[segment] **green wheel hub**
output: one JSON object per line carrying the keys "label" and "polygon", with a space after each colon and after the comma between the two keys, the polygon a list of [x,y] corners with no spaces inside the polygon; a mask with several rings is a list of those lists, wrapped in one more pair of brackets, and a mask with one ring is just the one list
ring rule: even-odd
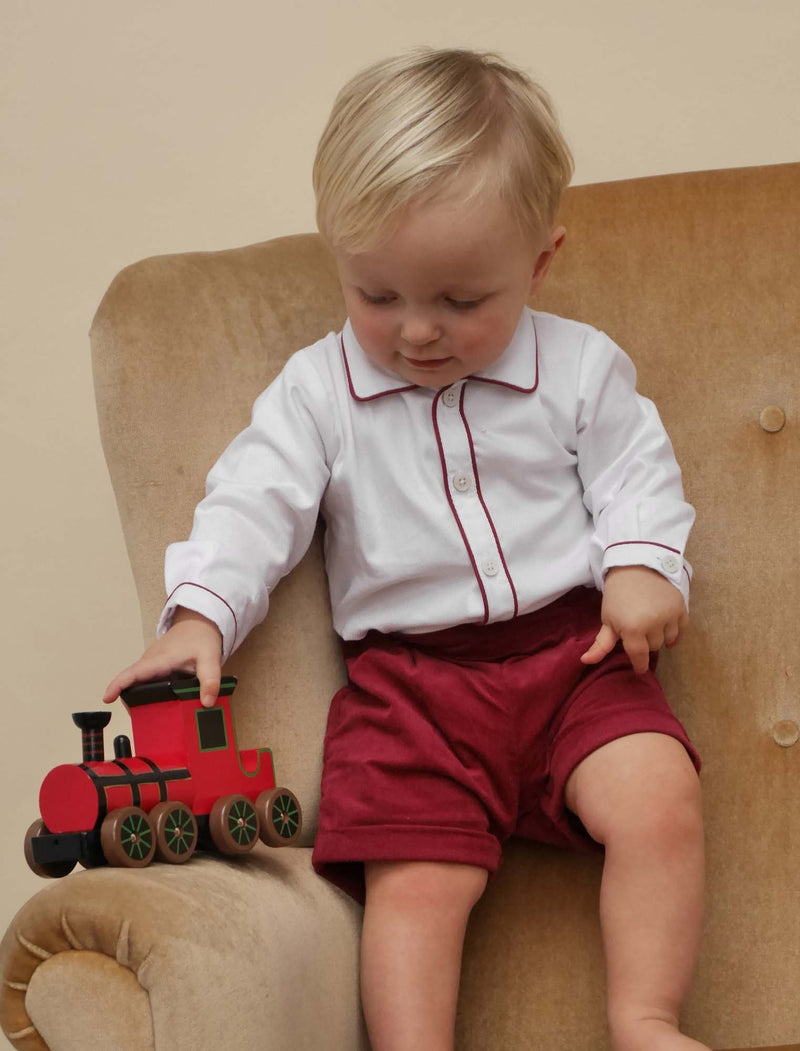
{"label": "green wheel hub", "polygon": [[123,850],[128,857],[139,862],[148,855],[153,847],[153,832],[144,816],[140,814],[130,814],[123,821],[121,826],[120,843]]}
{"label": "green wheel hub", "polygon": [[238,800],[232,806],[227,820],[228,830],[234,841],[241,846],[246,846],[253,842],[258,836],[258,821],[255,809],[249,801],[243,800]]}
{"label": "green wheel hub", "polygon": [[298,806],[294,798],[288,794],[282,794],[273,801],[270,815],[272,824],[277,833],[284,839],[291,839],[298,830],[300,823],[300,814]]}
{"label": "green wheel hub", "polygon": [[183,855],[190,849],[193,839],[193,823],[191,815],[182,809],[176,809],[168,815],[164,825],[164,833],[167,846],[177,855]]}

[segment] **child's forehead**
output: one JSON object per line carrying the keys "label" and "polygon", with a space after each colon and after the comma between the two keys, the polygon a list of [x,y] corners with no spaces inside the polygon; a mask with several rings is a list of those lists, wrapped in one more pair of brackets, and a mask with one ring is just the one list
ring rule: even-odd
{"label": "child's forehead", "polygon": [[499,194],[487,189],[473,195],[464,195],[458,192],[444,192],[433,197],[413,200],[401,210],[370,252],[365,253],[380,261],[417,255],[448,259],[467,269],[477,268],[481,257],[504,251],[518,242],[529,239],[511,209]]}
{"label": "child's forehead", "polygon": [[469,288],[483,286],[495,280],[511,266],[528,265],[536,254],[536,250],[502,202],[465,203],[460,200],[438,200],[419,202],[406,208],[388,235],[373,248],[350,254],[338,251],[337,256],[342,273],[352,280],[386,288],[398,286],[424,288],[430,286]]}

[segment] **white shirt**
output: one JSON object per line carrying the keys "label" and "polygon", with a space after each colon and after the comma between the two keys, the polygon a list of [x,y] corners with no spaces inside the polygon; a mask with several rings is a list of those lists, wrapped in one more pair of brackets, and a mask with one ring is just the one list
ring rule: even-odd
{"label": "white shirt", "polygon": [[320,510],[326,524],[324,547],[335,631],[346,640],[362,637],[368,630],[425,632],[461,623],[505,620],[544,606],[579,584],[602,588],[605,573],[614,566],[640,564],[657,570],[687,597],[691,569],[682,556],[695,511],[683,499],[680,470],[654,404],[635,392],[635,370],[629,358],[604,334],[584,324],[525,309],[509,347],[488,369],[438,390],[414,386],[372,362],[360,348],[350,324],[295,354],[254,405],[251,425],[235,438],[208,475],[206,497],[197,507],[189,541],[169,545],[166,558],[167,602],[157,629],[164,634],[178,605],[198,611],[219,625],[226,658],[267,613],[270,592],[307,551]]}

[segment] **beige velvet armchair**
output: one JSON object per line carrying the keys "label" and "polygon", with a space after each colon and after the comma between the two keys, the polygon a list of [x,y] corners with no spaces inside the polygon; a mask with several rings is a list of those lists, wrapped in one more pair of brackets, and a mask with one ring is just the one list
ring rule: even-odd
{"label": "beige velvet armchair", "polygon": [[[631,353],[639,368],[640,390],[654,398],[670,431],[698,517],[689,553],[695,568],[691,632],[659,665],[667,693],[703,756],[708,840],[708,920],[702,957],[684,1021],[689,1032],[717,1048],[800,1048],[800,634],[798,630],[800,444],[798,440],[800,164],[660,177],[571,189],[562,210],[569,237],[538,305],[603,327]],[[270,1051],[367,1051],[358,1005],[359,907],[313,874],[310,866],[326,708],[343,674],[330,625],[318,539],[300,566],[276,591],[269,620],[252,634],[225,669],[241,677],[233,703],[240,747],[271,745],[280,782],[292,787],[304,805],[306,824],[300,848],[258,849],[242,861],[198,856],[185,866],[88,870],[47,885],[17,915],[0,948],[3,1030],[19,1051],[208,1051],[226,1047]],[[145,634],[151,637],[161,601],[164,544],[184,536],[207,469],[230,437],[248,421],[250,403],[293,351],[341,324],[344,312],[332,265],[315,235],[303,235],[229,251],[150,258],[123,271],[108,290],[92,326],[92,343],[101,431],[137,585]],[[600,1051],[604,1046],[603,968],[597,912],[601,859],[511,842],[502,869],[473,915],[468,934],[458,1021],[458,1051]]]}

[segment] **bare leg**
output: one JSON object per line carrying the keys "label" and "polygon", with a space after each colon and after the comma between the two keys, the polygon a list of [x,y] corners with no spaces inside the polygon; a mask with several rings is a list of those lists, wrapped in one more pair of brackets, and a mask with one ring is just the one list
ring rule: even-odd
{"label": "bare leg", "polygon": [[483,892],[487,879],[486,870],[468,865],[421,862],[368,863],[366,867],[367,894],[361,948],[361,983],[363,1008],[373,1051],[452,1051],[463,941],[470,911]]}
{"label": "bare leg", "polygon": [[704,850],[699,779],[682,744],[669,736],[649,733],[624,737],[591,753],[573,772],[567,786],[567,805],[578,815],[593,838],[606,845],[600,907],[607,971],[609,1030],[614,1051],[699,1051],[705,1046],[678,1032],[679,1014],[694,972],[703,922]]}

